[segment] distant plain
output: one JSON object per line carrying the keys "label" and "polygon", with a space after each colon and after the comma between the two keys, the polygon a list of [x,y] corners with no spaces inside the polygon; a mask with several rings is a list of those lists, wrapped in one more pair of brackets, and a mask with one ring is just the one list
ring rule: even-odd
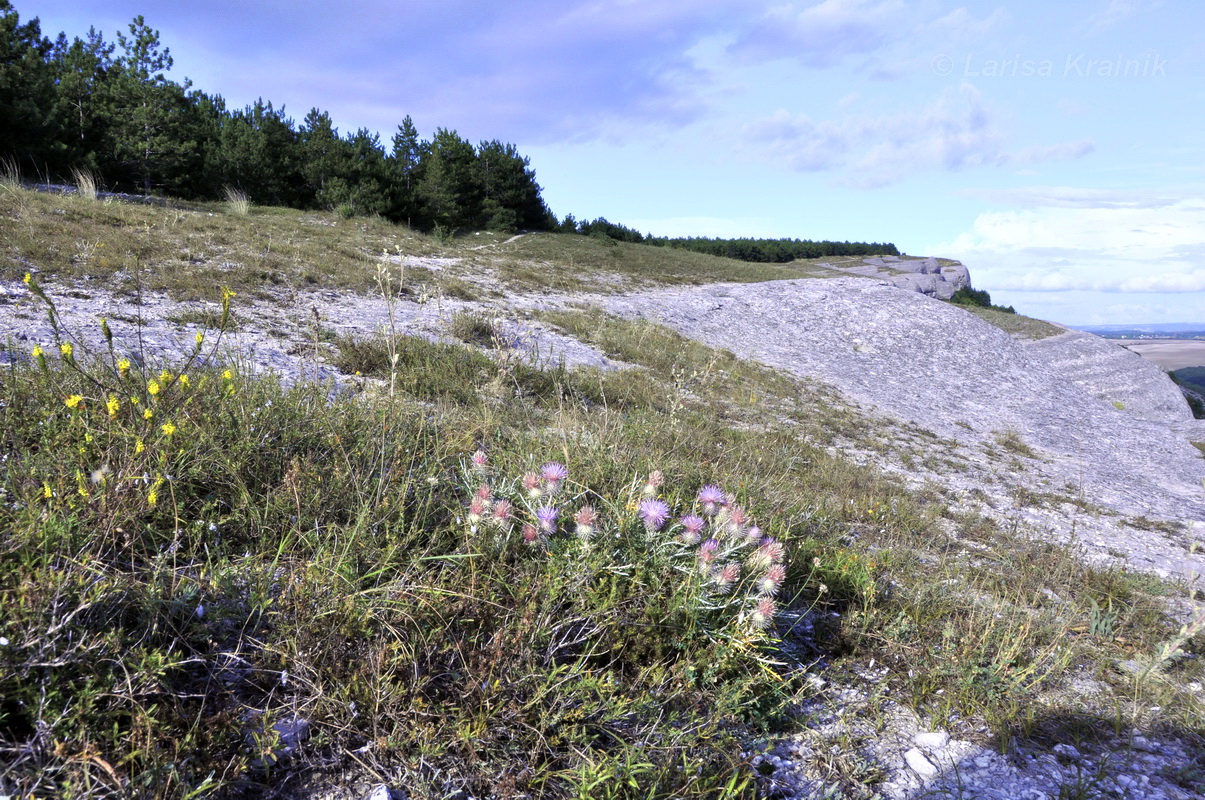
{"label": "distant plain", "polygon": [[1175,370],[1197,366],[1205,366],[1205,341],[1197,340],[1164,340],[1160,341],[1125,342],[1123,346],[1166,369]]}

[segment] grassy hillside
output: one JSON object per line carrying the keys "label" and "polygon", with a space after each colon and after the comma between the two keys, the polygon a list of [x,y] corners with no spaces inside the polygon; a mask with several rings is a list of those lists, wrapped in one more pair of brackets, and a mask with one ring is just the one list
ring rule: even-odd
{"label": "grassy hillside", "polygon": [[[968,738],[1094,742],[1132,728],[1191,737],[1203,735],[1200,697],[1183,687],[1201,676],[1202,641],[1166,617],[1163,602],[1180,590],[1138,573],[1084,566],[1073,552],[950,510],[939,486],[917,494],[831,446],[855,440],[867,448],[892,449],[892,429],[860,417],[826,389],[707,348],[656,325],[567,310],[546,320],[638,368],[620,373],[546,367],[397,334],[339,342],[336,361],[358,390],[281,383],[209,357],[223,320],[166,369],[148,369],[78,347],[9,342],[0,391],[0,717],[0,793],[44,797],[150,797],[255,796],[321,785],[387,780],[413,796],[584,797],[754,797],[758,772],[744,754],[776,732],[796,730],[804,704],[841,705],[823,686],[863,685],[868,670],[888,670],[869,690],[872,716],[900,701]],[[145,287],[211,299],[222,285],[240,295],[304,289],[369,290],[379,253],[461,260],[415,278],[426,287],[478,297],[517,287],[597,288],[604,274],[639,283],[760,279],[801,275],[807,266],[770,267],[581,237],[470,237],[445,243],[381,223],[278,210],[100,204],[0,187],[2,278],[34,292],[76,284],[124,287],[137,269]],[[856,740],[831,743],[827,780],[848,797],[869,797],[880,774],[861,760]],[[1067,688],[1086,679],[1100,687],[1090,698]],[[1184,771],[1183,785],[1200,788],[1201,772]]]}

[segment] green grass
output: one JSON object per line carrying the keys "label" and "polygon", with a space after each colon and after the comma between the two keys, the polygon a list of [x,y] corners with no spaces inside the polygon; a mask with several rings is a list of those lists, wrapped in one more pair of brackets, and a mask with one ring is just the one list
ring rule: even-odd
{"label": "green grass", "polygon": [[989,323],[1003,330],[1016,338],[1026,340],[1038,340],[1058,335],[1065,332],[1065,329],[1041,320],[1031,318],[1018,314],[1012,314],[994,309],[968,305],[960,307]]}
{"label": "green grass", "polygon": [[[1125,570],[1088,567],[1074,549],[1021,536],[982,517],[949,511],[937,492],[918,492],[831,447],[835,441],[888,439],[894,431],[858,415],[828,390],[690,341],[663,327],[584,310],[543,314],[543,320],[636,367],[620,372],[547,368],[506,347],[478,348],[408,336],[337,339],[332,351],[349,389],[279,383],[233,366],[196,369],[187,353],[167,375],[138,373],[80,351],[8,359],[0,386],[0,637],[0,793],[46,797],[188,797],[254,794],[331,775],[386,776],[417,799],[458,791],[502,797],[754,797],[754,769],[739,755],[767,737],[799,727],[789,711],[815,693],[806,679],[814,653],[824,653],[831,681],[885,665],[890,672],[865,713],[887,713],[886,701],[904,702],[927,716],[985,722],[1003,748],[1015,737],[1047,737],[1055,721],[1076,717],[1086,737],[1137,727],[1201,739],[1202,699],[1183,687],[1200,676],[1205,639],[1168,618],[1164,603],[1184,590]],[[699,486],[721,485],[786,552],[775,624],[761,632],[750,625],[762,565],[747,565],[726,593],[698,565],[698,546],[646,531],[636,514],[652,471],[665,478],[653,491],[678,514],[692,509]],[[472,502],[482,483],[492,503],[506,498],[525,522],[540,502],[560,508],[557,534],[527,543],[518,524],[506,530]],[[849,752],[832,756],[832,779],[851,795],[883,776]],[[566,464],[570,475],[557,495],[530,498],[519,479],[550,460]],[[309,216],[252,208],[248,218],[307,230]],[[287,755],[275,727],[306,720],[309,734]],[[601,516],[586,542],[569,515],[589,503]],[[1103,687],[1091,701],[1066,694],[1067,683],[1085,675]],[[465,237],[484,254],[507,247],[502,237]],[[177,212],[133,207],[157,230]],[[485,333],[471,315],[452,326],[468,339]],[[34,196],[16,221],[38,227]],[[1137,660],[1150,668],[1122,675],[1112,665]],[[485,472],[468,462],[479,448],[489,456]],[[1024,442],[998,444],[1017,454]]]}

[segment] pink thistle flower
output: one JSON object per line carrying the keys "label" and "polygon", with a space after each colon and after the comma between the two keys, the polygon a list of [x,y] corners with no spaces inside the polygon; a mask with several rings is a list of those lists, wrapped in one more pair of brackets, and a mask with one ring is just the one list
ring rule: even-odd
{"label": "pink thistle flower", "polygon": [[542,506],[537,509],[536,514],[540,531],[547,534],[553,533],[556,527],[559,511],[556,507]]}
{"label": "pink thistle flower", "polygon": [[500,499],[494,504],[493,511],[493,518],[495,522],[501,525],[506,525],[510,523],[513,518],[514,512],[512,504],[507,499]]}
{"label": "pink thistle flower", "polygon": [[716,572],[713,577],[719,591],[724,592],[728,591],[739,578],[740,572],[740,565],[734,562],[729,562]]}
{"label": "pink thistle flower", "polygon": [[726,504],[726,498],[723,492],[719,487],[710,484],[703,486],[698,495],[697,500],[701,504],[703,513],[709,516],[713,516],[718,513],[719,509]]}
{"label": "pink thistle flower", "polygon": [[698,556],[699,560],[704,566],[713,562],[716,556],[719,547],[719,543],[715,538],[710,538],[702,543]]}
{"label": "pink thistle flower", "polygon": [[640,502],[638,509],[638,515],[642,520],[647,530],[651,532],[660,530],[670,515],[670,508],[664,501],[649,498]]}
{"label": "pink thistle flower", "polygon": [[529,473],[523,475],[521,482],[524,489],[529,497],[535,499],[541,496],[542,492],[540,476],[535,473]]}
{"label": "pink thistle flower", "polygon": [[481,450],[479,449],[474,452],[471,458],[474,467],[482,471],[486,470],[487,460],[486,454]]}
{"label": "pink thistle flower", "polygon": [[745,532],[745,540],[746,544],[755,545],[759,543],[762,537],[762,530],[757,526],[752,526]]}
{"label": "pink thistle flower", "polygon": [[761,542],[756,550],[748,556],[747,563],[754,568],[768,568],[770,565],[780,563],[783,559],[785,552],[783,545],[772,538],[766,537]]}
{"label": "pink thistle flower", "polygon": [[555,462],[547,462],[540,467],[540,476],[548,490],[549,494],[555,494],[560,490],[562,482],[568,477],[568,469],[562,464]]}
{"label": "pink thistle flower", "polygon": [[532,523],[525,523],[522,530],[522,537],[524,542],[530,545],[538,544],[542,538],[539,530]]}
{"label": "pink thistle flower", "polygon": [[768,627],[776,613],[777,609],[775,602],[771,598],[763,597],[758,600],[753,610],[749,616],[749,623],[756,629],[761,630]]}
{"label": "pink thistle flower", "polygon": [[679,522],[687,532],[695,536],[697,542],[706,524],[705,520],[697,515],[690,514],[680,518]]}
{"label": "pink thistle flower", "polygon": [[653,470],[649,475],[642,490],[644,495],[648,497],[655,497],[658,489],[664,482],[664,476],[662,470]]}
{"label": "pink thistle flower", "polygon": [[492,493],[491,487],[487,484],[481,484],[476,492],[476,496],[488,502],[492,498]]}
{"label": "pink thistle flower", "polygon": [[781,564],[773,564],[768,568],[766,572],[759,580],[757,584],[759,592],[765,595],[770,596],[777,594],[785,580],[786,574],[786,568]]}
{"label": "pink thistle flower", "polygon": [[598,517],[596,510],[591,505],[584,506],[575,513],[574,518],[576,525],[575,533],[580,538],[587,539],[593,534],[594,526]]}
{"label": "pink thistle flower", "polygon": [[482,518],[488,509],[485,501],[478,497],[474,497],[470,503],[467,518],[470,524],[474,526],[480,523]]}

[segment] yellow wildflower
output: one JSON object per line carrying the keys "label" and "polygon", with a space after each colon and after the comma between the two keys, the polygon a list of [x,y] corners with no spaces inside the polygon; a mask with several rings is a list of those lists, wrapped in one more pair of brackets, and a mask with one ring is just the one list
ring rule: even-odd
{"label": "yellow wildflower", "polygon": [[199,346],[203,343],[204,337],[203,332],[198,331],[195,335],[195,343]]}
{"label": "yellow wildflower", "polygon": [[151,419],[153,416],[153,412],[150,408],[146,408],[143,413],[143,418],[147,420]]}
{"label": "yellow wildflower", "polygon": [[169,437],[173,435],[177,430],[176,426],[172,422],[167,422],[160,427],[164,435]]}
{"label": "yellow wildflower", "polygon": [[147,502],[149,506],[156,506],[158,499],[158,495],[157,490],[153,489],[149,492],[147,498]]}
{"label": "yellow wildflower", "polygon": [[140,439],[136,439],[135,448],[135,454],[141,453],[145,450],[145,446],[144,442]]}
{"label": "yellow wildflower", "polygon": [[65,399],[65,405],[69,408],[75,409],[79,406],[83,399],[82,395],[71,395]]}
{"label": "yellow wildflower", "polygon": [[161,373],[159,377],[160,382],[166,384],[170,384],[172,380],[173,376],[171,372],[165,369]]}
{"label": "yellow wildflower", "polygon": [[43,482],[43,499],[49,499],[53,497],[53,492],[48,482]]}
{"label": "yellow wildflower", "polygon": [[131,366],[131,362],[127,359],[123,358],[118,361],[117,366],[120,373],[124,376],[129,370]]}
{"label": "yellow wildflower", "polygon": [[88,497],[89,493],[87,489],[83,486],[78,486],[78,493],[83,497]]}
{"label": "yellow wildflower", "polygon": [[27,285],[31,284],[32,278],[31,273],[26,272],[23,277],[23,282]]}
{"label": "yellow wildflower", "polygon": [[[86,443],[91,444],[94,440],[94,436],[90,433],[85,433],[84,439]],[[81,450],[82,453],[82,447]]]}
{"label": "yellow wildflower", "polygon": [[35,345],[32,351],[32,355],[35,359],[39,359],[43,357],[44,353],[43,349],[40,344]]}
{"label": "yellow wildflower", "polygon": [[188,376],[185,374],[179,375],[179,382],[182,388],[187,389],[190,384]]}
{"label": "yellow wildflower", "polygon": [[233,374],[230,369],[226,369],[222,375],[223,379],[228,381],[233,379]]}
{"label": "yellow wildflower", "polygon": [[120,408],[120,402],[115,395],[110,395],[106,405],[107,410],[110,417],[115,417]]}
{"label": "yellow wildflower", "polygon": [[161,388],[159,383],[153,379],[147,383],[147,389],[148,393],[152,395],[156,395],[160,392]]}
{"label": "yellow wildflower", "polygon": [[73,347],[71,343],[67,342],[60,343],[60,351],[63,356],[67,358],[71,358],[73,351]]}

